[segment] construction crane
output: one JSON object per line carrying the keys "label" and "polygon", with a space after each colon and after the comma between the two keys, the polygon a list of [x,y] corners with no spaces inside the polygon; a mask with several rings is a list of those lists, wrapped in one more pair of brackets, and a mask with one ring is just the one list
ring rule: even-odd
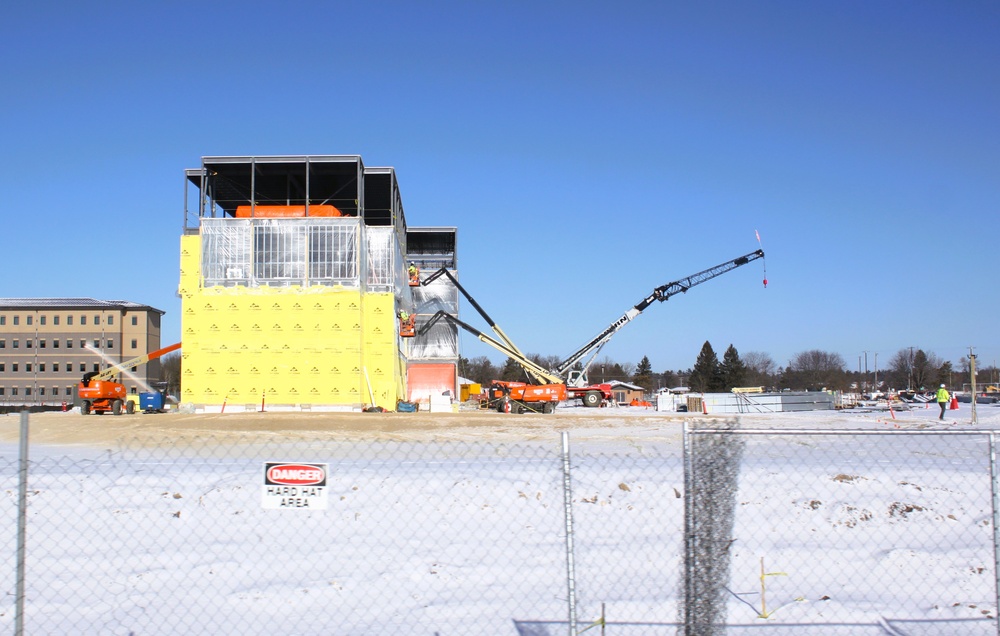
{"label": "construction crane", "polygon": [[[752,252],[679,280],[656,287],[652,292],[561,363],[554,371],[558,376],[566,378],[567,385],[571,387],[587,385],[587,370],[590,364],[611,337],[642,313],[648,306],[657,301],[662,302],[679,293],[686,293],[689,289],[758,259],[765,258],[762,248]],[[571,369],[587,355],[591,356],[579,371]]]}
{"label": "construction crane", "polygon": [[[765,256],[763,249],[752,252],[689,276],[657,287],[648,295],[553,369],[546,369],[528,358],[501,329],[447,269],[442,268],[420,283],[425,285],[445,275],[468,300],[490,326],[499,339],[494,338],[443,310],[437,312],[420,330],[421,336],[440,320],[445,320],[473,334],[481,341],[493,347],[519,364],[535,384],[493,382],[490,398],[500,401],[498,408],[510,410],[510,402],[514,402],[514,410],[535,410],[532,403],[543,405],[568,398],[580,399],[585,406],[597,407],[612,396],[610,384],[589,384],[586,371],[595,357],[612,336],[637,317],[655,301],[663,302],[675,295]],[[531,392],[531,387],[537,387],[539,391]],[[589,356],[585,363],[579,362]],[[547,406],[542,410],[550,411]]]}
{"label": "construction crane", "polygon": [[121,383],[113,381],[112,378],[122,373],[125,369],[143,364],[181,348],[181,343],[177,343],[117,364],[99,372],[89,372],[84,375],[78,387],[78,395],[81,400],[81,414],[86,415],[92,413],[102,414],[109,411],[114,415],[120,415],[123,409],[130,414],[134,411],[134,402],[126,400],[126,389]]}

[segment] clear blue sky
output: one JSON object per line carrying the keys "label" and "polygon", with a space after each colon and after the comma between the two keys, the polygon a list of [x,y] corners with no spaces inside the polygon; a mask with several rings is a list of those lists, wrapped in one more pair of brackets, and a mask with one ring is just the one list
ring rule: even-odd
{"label": "clear blue sky", "polygon": [[[603,353],[632,364],[647,354],[656,371],[691,367],[706,339],[716,350],[765,351],[780,365],[809,348],[840,353],[851,369],[865,350],[882,365],[899,349],[917,346],[956,363],[974,345],[982,367],[999,360],[997,258],[1000,227],[1000,4],[993,2],[248,2],[51,2],[5,3],[0,11],[3,219],[3,296],[86,296],[139,301],[166,310],[164,342],[179,340],[178,246],[182,223],[184,169],[198,167],[203,155],[360,154],[368,166],[395,166],[409,224],[458,226],[460,275],[464,284],[523,350],[562,357],[569,354],[656,287],[751,251],[762,234],[770,286],[763,290],[760,263],[751,264],[650,309],[615,337]],[[492,349],[464,336],[464,355],[495,355]]]}

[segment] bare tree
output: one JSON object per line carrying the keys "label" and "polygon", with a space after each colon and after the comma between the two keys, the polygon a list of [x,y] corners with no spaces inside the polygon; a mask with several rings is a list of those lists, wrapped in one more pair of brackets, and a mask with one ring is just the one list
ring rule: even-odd
{"label": "bare tree", "polygon": [[749,386],[768,386],[774,383],[774,378],[778,369],[776,364],[769,354],[757,351],[750,351],[743,355],[741,359],[746,369],[746,381]]}
{"label": "bare tree", "polygon": [[[932,352],[924,352],[921,348],[914,352],[912,364],[913,387],[919,390],[931,390],[939,381],[939,372],[945,363],[944,361]],[[948,382],[945,378],[942,382]]]}
{"label": "bare tree", "polygon": [[782,373],[781,385],[788,388],[815,390],[826,388],[831,389],[842,389],[847,388],[847,375],[845,371],[846,365],[840,354],[816,350],[810,350],[795,354],[788,368]]}
{"label": "bare tree", "polygon": [[179,398],[181,387],[182,357],[181,353],[173,352],[163,356],[160,360],[161,378],[166,384],[166,392],[169,394]]}
{"label": "bare tree", "polygon": [[899,350],[889,360],[888,367],[884,372],[884,379],[890,387],[901,388],[904,386],[911,388],[912,382],[913,348],[908,347]]}
{"label": "bare tree", "polygon": [[462,357],[463,367],[463,374],[468,378],[481,384],[488,384],[499,376],[500,370],[485,356],[480,356],[467,360]]}

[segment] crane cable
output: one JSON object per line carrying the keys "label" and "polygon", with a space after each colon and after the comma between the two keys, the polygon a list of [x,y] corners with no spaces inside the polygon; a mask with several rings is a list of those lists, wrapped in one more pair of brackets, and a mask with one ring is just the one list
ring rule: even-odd
{"label": "crane cable", "polygon": [[[766,259],[762,256],[763,274],[763,285],[766,289],[768,282],[766,271]],[[763,252],[762,243],[758,232],[755,228],[755,235],[762,253]]]}

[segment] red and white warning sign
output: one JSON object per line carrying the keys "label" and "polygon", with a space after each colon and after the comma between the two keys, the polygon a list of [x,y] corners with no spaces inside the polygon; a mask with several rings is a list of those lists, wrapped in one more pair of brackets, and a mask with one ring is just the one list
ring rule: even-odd
{"label": "red and white warning sign", "polygon": [[327,489],[327,464],[320,464],[296,462],[264,462],[264,481],[262,493],[262,504],[264,509],[292,509],[325,510],[328,502]]}

